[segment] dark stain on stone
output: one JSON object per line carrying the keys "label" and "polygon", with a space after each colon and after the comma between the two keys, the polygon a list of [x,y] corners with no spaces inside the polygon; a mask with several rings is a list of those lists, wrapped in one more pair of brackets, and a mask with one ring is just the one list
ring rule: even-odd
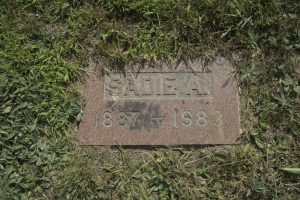
{"label": "dark stain on stone", "polygon": [[114,101],[112,100],[108,100],[106,103],[106,108],[110,109],[110,107],[111,109],[114,104]]}
{"label": "dark stain on stone", "polygon": [[143,128],[148,131],[150,131],[155,128],[155,129],[160,128],[161,125],[166,116],[163,114],[159,104],[148,103],[137,101],[127,101],[120,107],[120,111],[122,111],[126,113],[132,119],[130,125],[129,130],[140,130]]}

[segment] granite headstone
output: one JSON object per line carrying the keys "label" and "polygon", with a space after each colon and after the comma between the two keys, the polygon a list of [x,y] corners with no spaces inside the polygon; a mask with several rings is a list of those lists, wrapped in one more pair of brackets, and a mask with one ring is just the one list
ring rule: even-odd
{"label": "granite headstone", "polygon": [[239,103],[238,88],[231,64],[225,58],[217,58],[214,62],[206,63],[202,59],[192,62],[183,62],[165,63],[157,67],[143,67],[139,66],[127,67],[126,71],[116,71],[102,76],[93,74],[89,77],[83,89],[83,96],[86,101],[83,120],[79,127],[79,140],[81,145],[188,145],[211,144],[235,144],[240,134]]}

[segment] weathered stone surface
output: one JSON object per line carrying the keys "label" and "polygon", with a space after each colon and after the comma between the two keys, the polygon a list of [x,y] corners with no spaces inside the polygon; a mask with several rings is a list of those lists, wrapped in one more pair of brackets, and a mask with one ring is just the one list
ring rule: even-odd
{"label": "weathered stone surface", "polygon": [[208,144],[235,144],[240,132],[239,111],[239,101],[236,81],[233,75],[233,70],[229,62],[221,57],[206,67],[201,60],[192,63],[166,64],[157,68],[145,68],[141,69],[133,67],[129,73],[118,72],[103,76],[91,76],[85,85],[84,97],[87,103],[84,112],[84,118],[79,127],[80,136],[79,140],[81,145],[185,145]]}

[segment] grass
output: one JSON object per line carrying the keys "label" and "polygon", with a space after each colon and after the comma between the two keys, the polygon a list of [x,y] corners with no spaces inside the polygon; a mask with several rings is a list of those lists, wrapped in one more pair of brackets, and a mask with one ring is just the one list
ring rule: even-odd
{"label": "grass", "polygon": [[[214,0],[193,1],[149,0],[109,0],[95,1],[71,0],[49,1],[40,0],[10,1],[0,0],[0,156],[0,199],[299,199],[300,188],[299,176],[295,170],[285,168],[300,168],[299,126],[300,32],[300,4],[295,1],[269,0],[271,1],[251,0],[218,1]],[[161,60],[172,59],[192,59],[201,56],[209,62],[219,55],[229,58],[236,67],[236,72],[241,90],[241,113],[243,133],[241,139],[242,144],[235,146],[212,146],[197,148],[173,148],[144,150],[103,147],[77,147],[75,137],[76,125],[80,122],[83,106],[82,100],[73,84],[84,75],[89,63],[93,62],[104,72],[117,68],[123,68],[134,63],[154,63]]]}

